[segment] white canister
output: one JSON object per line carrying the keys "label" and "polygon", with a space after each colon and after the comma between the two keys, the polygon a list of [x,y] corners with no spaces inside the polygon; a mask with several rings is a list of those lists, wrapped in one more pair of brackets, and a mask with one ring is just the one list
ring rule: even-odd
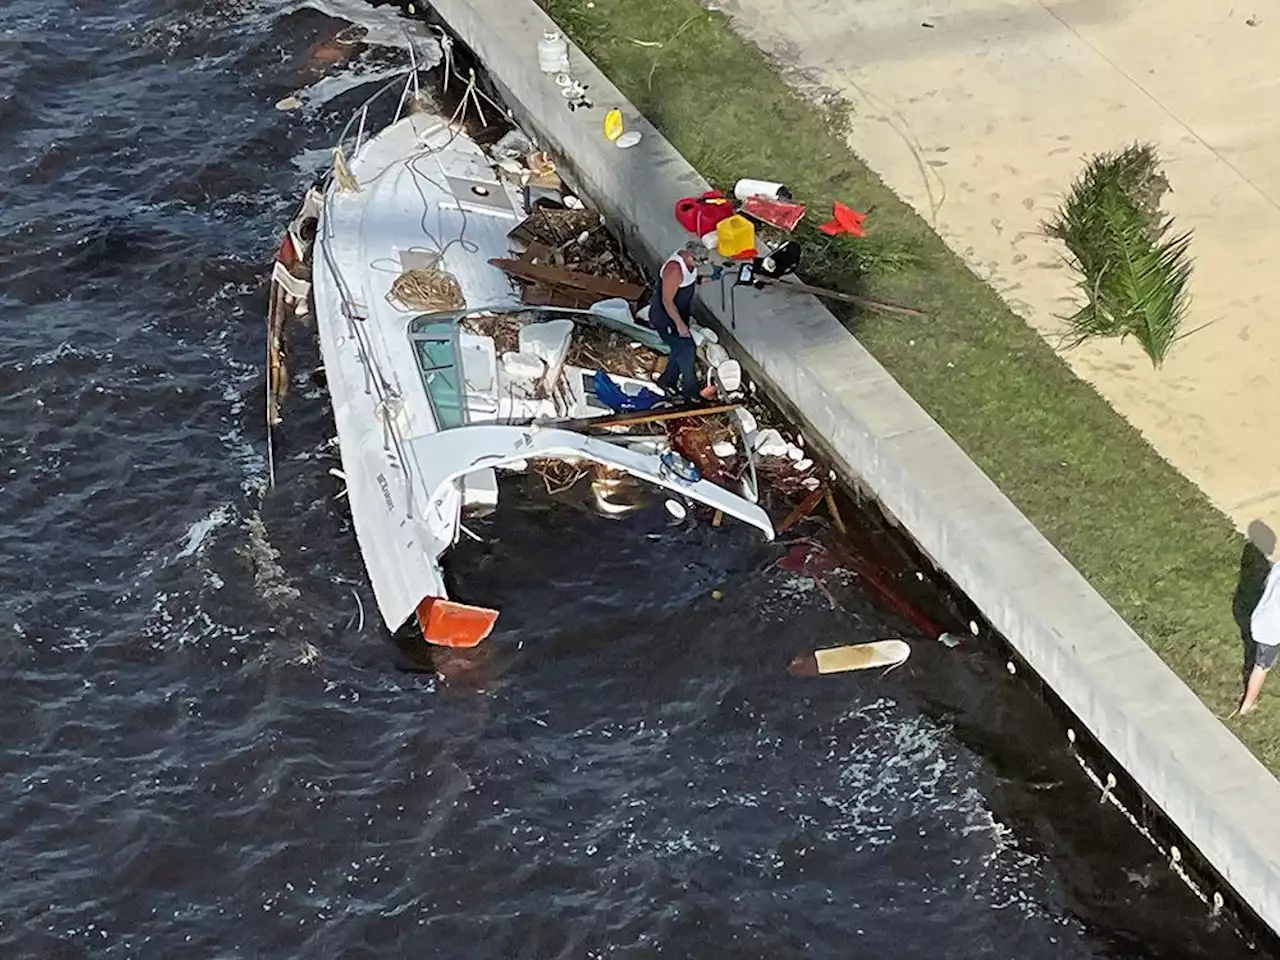
{"label": "white canister", "polygon": [[744,201],[751,197],[762,197],[772,200],[790,200],[791,194],[784,184],[768,181],[752,179],[742,179],[737,182],[734,189],[735,198],[740,201]]}
{"label": "white canister", "polygon": [[567,42],[560,33],[553,31],[546,31],[537,46],[538,61],[540,70],[544,73],[553,75],[569,72],[569,54]]}

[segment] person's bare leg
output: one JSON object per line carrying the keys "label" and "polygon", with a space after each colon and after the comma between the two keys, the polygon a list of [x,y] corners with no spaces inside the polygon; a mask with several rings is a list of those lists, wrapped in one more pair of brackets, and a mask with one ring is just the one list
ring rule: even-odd
{"label": "person's bare leg", "polygon": [[1268,673],[1268,669],[1255,665],[1250,674],[1246,686],[1245,692],[1237,713],[1243,716],[1256,709],[1258,696]]}

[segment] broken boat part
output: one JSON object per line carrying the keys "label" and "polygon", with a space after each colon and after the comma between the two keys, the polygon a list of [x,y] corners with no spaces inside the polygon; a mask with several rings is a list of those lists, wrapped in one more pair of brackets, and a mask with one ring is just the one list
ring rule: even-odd
{"label": "broken boat part", "polygon": [[796,656],[789,665],[788,672],[796,676],[813,676],[880,668],[895,668],[907,660],[910,653],[910,647],[904,640],[894,638],[865,643],[822,649]]}
{"label": "broken boat part", "polygon": [[[666,510],[679,521],[699,502],[719,524],[726,517],[752,525],[772,540],[775,526],[760,503],[762,481],[789,506],[820,483],[794,467],[790,444],[769,430],[759,451],[757,418],[735,402],[616,412],[595,392],[600,374],[626,398],[652,390],[666,350],[659,336],[632,316],[648,282],[591,210],[564,208],[564,190],[552,158],[517,131],[507,133],[488,154],[468,136],[467,117],[484,100],[502,116],[510,115],[469,77],[453,73],[467,88],[458,111],[446,119],[418,106],[416,73],[400,87],[390,83],[357,110],[335,146],[335,169],[307,198],[284,234],[273,271],[268,329],[267,429],[277,424],[287,387],[285,324],[310,304],[327,376],[353,524],[383,621],[392,632],[413,621],[430,644],[465,648],[480,643],[495,627],[498,611],[448,597],[443,558],[466,531],[462,520],[473,511],[490,509],[499,497],[499,472],[534,471],[555,491],[590,476],[598,508],[608,515],[633,509],[620,484],[630,482],[667,491]],[[701,330],[700,370],[724,397],[753,388],[711,330]],[[371,100],[398,94],[402,103],[389,127],[365,130]],[[423,231],[423,209],[434,211],[431,236]],[[424,156],[430,158],[431,178],[418,167]]]}

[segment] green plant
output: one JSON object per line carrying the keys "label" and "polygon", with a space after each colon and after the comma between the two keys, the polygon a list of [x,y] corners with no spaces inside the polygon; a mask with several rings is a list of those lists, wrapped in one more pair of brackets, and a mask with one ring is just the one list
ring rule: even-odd
{"label": "green plant", "polygon": [[1184,335],[1179,331],[1188,306],[1187,286],[1192,270],[1189,252],[1191,232],[1174,233],[1171,219],[1161,211],[1160,203],[1169,185],[1159,168],[1158,157],[1152,145],[1136,144],[1116,153],[1102,154],[1091,159],[1052,220],[1045,224],[1046,233],[1064,244],[1079,275],[1078,283],[1085,303],[1066,320],[1065,344],[1073,347],[1095,337],[1135,337],[1156,368],[1161,365],[1174,344]]}

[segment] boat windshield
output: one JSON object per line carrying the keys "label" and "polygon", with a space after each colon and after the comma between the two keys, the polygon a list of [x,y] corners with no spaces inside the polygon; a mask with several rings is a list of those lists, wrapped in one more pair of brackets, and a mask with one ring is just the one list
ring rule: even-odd
{"label": "boat windshield", "polygon": [[467,420],[460,387],[462,378],[457,343],[457,324],[453,320],[425,321],[419,319],[412,324],[410,334],[420,374],[435,416],[438,429],[444,430],[464,425]]}

